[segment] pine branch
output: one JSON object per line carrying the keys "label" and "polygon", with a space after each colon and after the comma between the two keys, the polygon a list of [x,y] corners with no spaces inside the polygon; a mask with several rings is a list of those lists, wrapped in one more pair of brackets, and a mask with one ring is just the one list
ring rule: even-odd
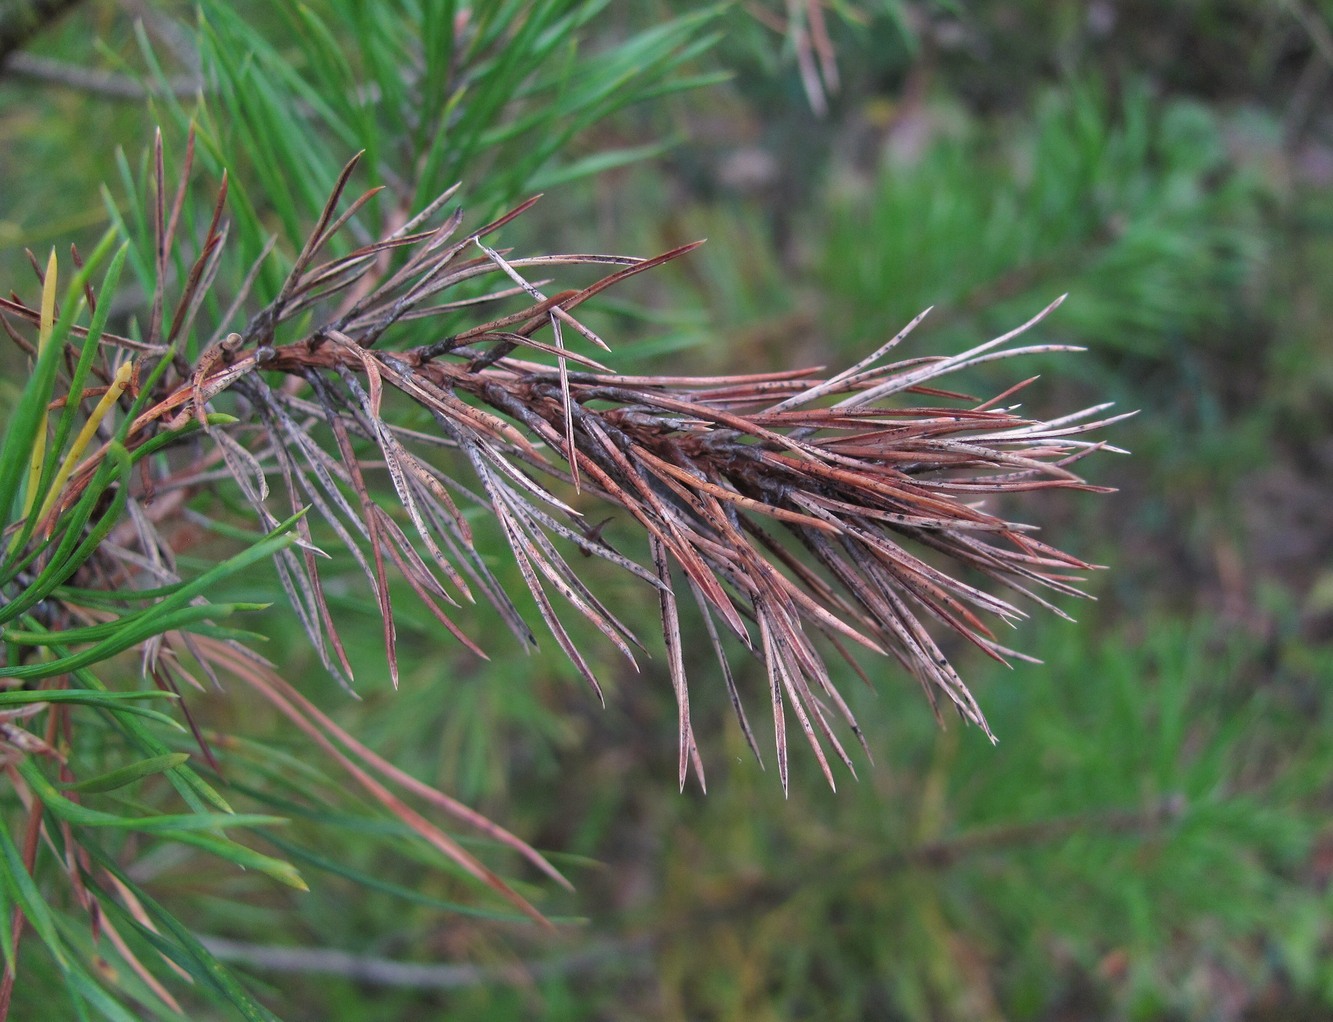
{"label": "pine branch", "polygon": [[[305,632],[328,670],[351,690],[354,682],[320,571],[315,523],[352,557],[377,601],[391,675],[397,683],[396,627],[389,579],[396,572],[447,632],[481,656],[452,615],[461,602],[486,597],[525,645],[536,639],[477,549],[465,506],[481,506],[497,523],[549,633],[601,698],[593,668],[556,608],[563,601],[636,666],[637,637],[591,590],[561,548],[609,560],[656,590],[679,715],[679,782],[704,771],[691,720],[678,595],[687,589],[702,615],[747,741],[760,754],[720,637],[726,632],[766,665],[779,777],[787,787],[790,713],[833,786],[829,751],[855,775],[840,729],[866,744],[825,658],[828,650],[860,671],[849,645],[896,659],[919,683],[938,714],[947,706],[991,735],[982,710],[938,643],[939,632],[959,634],[998,662],[1027,658],[999,641],[993,626],[1020,622],[1025,600],[1062,614],[1039,590],[1080,597],[1079,578],[1095,566],[1035,538],[1033,527],[989,512],[985,499],[1052,488],[1100,491],[1075,474],[1078,461],[1108,446],[1084,437],[1119,420],[1102,405],[1052,419],[1030,418],[1011,399],[1030,379],[984,402],[940,387],[946,377],[993,360],[1068,348],[1015,342],[1057,307],[1058,300],[1021,327],[955,356],[887,361],[921,317],[856,366],[824,379],[813,370],[705,378],[619,375],[570,346],[574,336],[607,347],[574,313],[604,290],[692,251],[690,244],[649,259],[592,254],[514,256],[489,241],[536,200],[464,234],[458,210],[429,226],[449,196],[393,234],[322,262],[322,253],[373,191],[341,207],[356,160],[350,162],[277,295],[244,326],[187,360],[180,347],[207,291],[226,237],[221,197],[171,318],[159,285],[145,345],[109,338],[138,355],[139,375],[164,358],[124,442],[130,450],[193,422],[216,446],[202,470],[221,460],[265,528],[308,506],[297,545],[276,552],[279,577]],[[648,567],[609,545],[570,500],[578,494],[602,499],[646,533]],[[183,189],[167,204],[159,148],[157,167],[159,280],[174,244]],[[531,276],[577,266],[610,268],[594,285],[550,293]],[[462,310],[483,313],[480,323],[399,349],[395,339]],[[79,499],[106,448],[75,469],[51,514]],[[398,397],[430,413],[436,433],[407,431],[394,422]],[[246,428],[219,424],[209,411],[228,393],[244,402]],[[156,494],[204,486],[187,471],[153,483]],[[143,543],[166,553],[172,545],[152,531],[162,524],[145,508]],[[0,306],[31,324],[39,312],[12,300]],[[332,442],[317,439],[313,422],[323,423]],[[275,482],[283,510],[267,506]],[[453,451],[450,466],[430,452]]]}

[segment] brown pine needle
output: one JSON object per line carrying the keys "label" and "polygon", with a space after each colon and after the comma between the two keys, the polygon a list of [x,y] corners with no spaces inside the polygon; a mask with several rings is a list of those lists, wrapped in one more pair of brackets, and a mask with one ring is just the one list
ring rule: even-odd
{"label": "brown pine needle", "polygon": [[[993,626],[1022,620],[1021,600],[1065,615],[1038,590],[1079,597],[1078,580],[1093,566],[1033,537],[1033,526],[996,515],[988,500],[1047,488],[1101,491],[1077,475],[1078,461],[1110,446],[1087,436],[1120,420],[1103,405],[1047,419],[1027,417],[1008,403],[1033,377],[982,401],[941,385],[983,362],[1069,347],[1015,342],[1059,307],[1059,298],[1019,328],[953,356],[888,361],[926,313],[865,358],[832,376],[810,369],[733,376],[621,376],[566,342],[606,343],[573,313],[611,286],[690,252],[690,244],[651,259],[596,255],[514,256],[491,239],[536,199],[463,236],[459,211],[442,214],[452,191],[382,240],[329,256],[351,215],[375,198],[372,190],[341,206],[356,159],[349,163],[276,297],[244,326],[211,324],[216,343],[187,360],[181,343],[212,282],[226,235],[221,196],[162,345],[163,289],[153,295],[147,345],[107,335],[104,345],[171,360],[123,441],[132,450],[166,430],[201,423],[218,453],[155,484],[188,493],[221,463],[264,526],[304,506],[313,513],[298,526],[302,549],[278,554],[279,580],[324,664],[346,685],[351,673],[325,593],[320,548],[343,548],[362,570],[382,618],[389,671],[397,684],[397,635],[389,587],[396,571],[447,632],[481,655],[443,608],[483,594],[526,645],[533,637],[475,544],[467,505],[477,505],[496,522],[550,635],[601,698],[591,659],[557,613],[562,601],[633,662],[637,636],[605,607],[565,555],[571,548],[625,568],[657,592],[667,668],[678,705],[678,783],[704,773],[691,717],[684,651],[687,639],[675,592],[682,581],[695,599],[746,742],[760,755],[745,709],[745,677],[730,670],[724,631],[765,665],[780,783],[789,786],[788,713],[792,714],[831,786],[836,783],[829,750],[854,775],[838,729],[865,741],[825,657],[828,648],[865,678],[846,641],[902,663],[935,705],[948,705],[989,734],[984,715],[939,646],[939,636],[955,632],[998,660],[1024,657],[997,642]],[[579,495],[600,500],[647,539],[638,553],[612,548],[573,505]],[[167,207],[160,144],[156,158],[158,263],[164,280],[183,200],[180,190]],[[570,266],[599,266],[605,275],[589,287],[559,290],[525,276],[534,266],[557,277]],[[107,453],[103,446],[69,471],[62,501],[76,500]],[[212,405],[234,393],[253,410],[247,420],[227,425],[207,419]],[[408,403],[429,413],[434,430],[406,430],[395,418]],[[45,329],[47,312],[5,299],[16,320]],[[471,282],[488,277],[499,281],[479,298]],[[267,506],[274,488],[283,511]]]}

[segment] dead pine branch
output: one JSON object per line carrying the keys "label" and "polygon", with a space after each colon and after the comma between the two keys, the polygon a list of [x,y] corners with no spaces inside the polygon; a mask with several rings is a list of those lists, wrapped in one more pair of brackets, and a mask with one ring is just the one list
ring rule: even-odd
{"label": "dead pine branch", "polygon": [[[481,656],[456,618],[461,605],[482,598],[494,606],[522,644],[536,636],[478,551],[467,511],[479,506],[496,521],[546,630],[600,697],[599,680],[561,614],[577,613],[636,667],[641,640],[594,592],[569,552],[601,558],[638,577],[659,601],[668,670],[679,706],[679,782],[705,773],[691,718],[678,596],[687,592],[700,614],[742,729],[758,758],[760,747],[744,705],[752,698],[729,667],[726,636],[764,663],[779,779],[788,786],[789,729],[798,729],[832,786],[835,759],[855,775],[846,735],[866,745],[828,656],[862,672],[852,649],[895,659],[918,682],[938,715],[947,707],[991,735],[983,711],[943,650],[941,635],[955,633],[1000,662],[1027,658],[1006,645],[996,626],[1021,622],[1027,602],[1061,613],[1041,592],[1079,597],[1079,580],[1095,566],[1038,538],[1034,527],[989,510],[997,498],[1054,488],[1099,491],[1076,472],[1083,457],[1113,449],[1092,436],[1121,418],[1103,405],[1052,418],[1032,417],[1014,401],[1029,379],[983,401],[944,388],[955,376],[983,363],[1069,348],[1023,339],[1061,303],[1057,300],[1017,329],[952,356],[890,360],[920,317],[870,356],[833,376],[810,370],[703,378],[619,375],[606,365],[608,344],[578,318],[578,309],[608,288],[689,253],[691,244],[649,259],[594,254],[522,255],[499,247],[496,235],[536,200],[468,231],[461,210],[443,213],[448,196],[388,237],[333,255],[343,229],[375,192],[346,199],[356,160],[349,163],[280,290],[247,324],[211,323],[216,342],[187,360],[182,343],[210,285],[227,232],[221,195],[165,337],[162,289],[153,298],[147,344],[108,336],[107,364],[133,356],[143,379],[155,359],[170,358],[125,441],[130,449],[187,423],[202,427],[216,454],[153,484],[157,496],[200,488],[222,466],[266,527],[306,507],[297,544],[277,553],[278,578],[323,665],[351,691],[355,683],[325,591],[326,553],[340,548],[360,570],[384,620],[385,655],[397,682],[392,576],[399,575],[445,630]],[[647,541],[638,556],[613,548],[571,502],[575,494],[599,498],[618,519],[636,522]],[[168,202],[159,147],[157,161],[158,260],[175,246],[183,188]],[[555,289],[544,278],[589,265],[606,274],[588,287]],[[102,450],[74,470],[60,501],[68,506],[95,472]],[[428,413],[434,430],[409,430],[395,417],[405,400]],[[151,508],[144,508],[138,542],[170,549]],[[37,323],[38,310],[5,298],[2,308],[13,321]],[[228,401],[244,404],[246,420],[226,425],[214,414]]]}

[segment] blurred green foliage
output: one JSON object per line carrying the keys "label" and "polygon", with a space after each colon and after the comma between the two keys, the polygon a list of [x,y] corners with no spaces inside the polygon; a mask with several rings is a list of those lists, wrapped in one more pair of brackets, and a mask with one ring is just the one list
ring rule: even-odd
{"label": "blurred green foliage", "polygon": [[845,350],[861,349],[876,337],[892,333],[928,304],[968,320],[945,333],[944,344],[1012,323],[1058,287],[1072,296],[1049,331],[1090,347],[1095,357],[1118,367],[1129,356],[1145,367],[1178,361],[1186,340],[1209,338],[1222,348],[1209,357],[1231,357],[1227,325],[1246,315],[1246,288],[1260,271],[1267,239],[1260,229],[1264,188],[1254,169],[1234,166],[1226,150],[1221,117],[1206,106],[1187,98],[1159,102],[1141,82],[1111,98],[1097,85],[1076,83],[1044,97],[1029,121],[991,126],[965,121],[962,137],[944,137],[912,164],[884,166],[865,194],[838,201],[830,212],[819,258],[819,282],[835,335]]}

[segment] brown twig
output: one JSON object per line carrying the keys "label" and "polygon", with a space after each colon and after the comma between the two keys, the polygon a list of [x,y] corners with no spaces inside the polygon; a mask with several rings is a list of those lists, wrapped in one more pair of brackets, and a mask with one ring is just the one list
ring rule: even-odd
{"label": "brown twig", "polygon": [[[149,97],[162,94],[163,89],[146,85],[136,78],[120,73],[86,68],[82,66],[19,51],[10,53],[1,66],[5,74],[19,79],[71,89],[94,97],[116,101],[141,102]],[[206,83],[198,79],[187,77],[175,77],[166,82],[165,92],[178,99],[189,100],[206,90]]]}

